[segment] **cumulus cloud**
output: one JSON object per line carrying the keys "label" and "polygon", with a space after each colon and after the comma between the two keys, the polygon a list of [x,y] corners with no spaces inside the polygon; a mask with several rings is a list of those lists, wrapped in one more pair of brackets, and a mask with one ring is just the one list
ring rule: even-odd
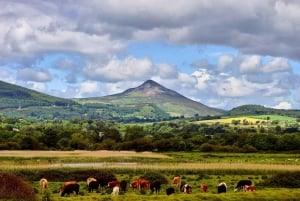
{"label": "cumulus cloud", "polygon": [[281,102],[279,103],[275,106],[272,108],[279,109],[291,109],[292,108],[292,104],[288,102],[284,101],[285,102]]}
{"label": "cumulus cloud", "polygon": [[50,76],[49,72],[48,72],[44,70],[37,70],[30,68],[22,68],[24,69],[20,69],[18,72],[17,78],[23,80],[27,81],[42,82],[46,82],[51,80],[51,76]]}
{"label": "cumulus cloud", "polygon": [[[0,63],[1,67],[0,78],[14,83],[24,83],[35,89],[46,91],[58,91],[58,89],[48,89],[54,78],[66,81],[65,91],[57,92],[69,96],[74,93],[77,86],[76,97],[92,96],[115,93],[137,85],[148,79],[154,79],[167,87],[183,93],[197,100],[203,100],[214,105],[230,107],[236,104],[255,102],[258,96],[262,104],[272,101],[269,105],[275,105],[285,101],[281,99],[291,95],[291,91],[296,90],[300,83],[300,75],[294,72],[291,66],[290,59],[300,60],[300,40],[299,36],[300,10],[300,2],[284,0],[253,0],[249,1],[231,0],[226,1],[212,0],[178,0],[171,3],[167,1],[155,0],[150,1],[114,0],[90,1],[80,0],[75,3],[71,0],[67,0],[63,2],[56,0],[48,1],[27,0],[29,1],[0,1],[1,8],[0,13]],[[217,53],[213,56],[199,54],[187,71],[181,70],[187,65],[179,66],[160,60],[142,55],[128,55],[127,48],[131,42],[143,42],[158,41],[181,47],[188,45],[200,47],[210,44],[217,46],[228,46],[236,49],[239,54]],[[53,60],[55,54],[66,55]]]}
{"label": "cumulus cloud", "polygon": [[80,83],[80,86],[75,97],[77,98],[81,98],[86,96],[90,96],[99,93],[97,94],[101,94],[100,90],[100,86],[99,86],[98,82],[92,81],[87,81]]}
{"label": "cumulus cloud", "polygon": [[153,66],[152,62],[148,59],[146,58],[142,59],[138,59],[133,57],[128,57],[123,60],[119,60],[115,58],[111,60],[106,64],[103,66],[92,63],[91,63],[84,67],[83,71],[85,74],[93,79],[97,79],[102,81],[111,82],[115,82],[123,80],[129,80],[134,79],[143,80],[149,78],[153,72]]}

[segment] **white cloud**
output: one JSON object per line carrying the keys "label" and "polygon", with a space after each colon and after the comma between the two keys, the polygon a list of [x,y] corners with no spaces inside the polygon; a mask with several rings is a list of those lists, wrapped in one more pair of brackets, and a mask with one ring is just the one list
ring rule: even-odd
{"label": "white cloud", "polygon": [[32,81],[28,81],[27,83],[30,87],[32,89],[38,91],[45,91],[46,89],[46,87],[45,83],[36,82]]}
{"label": "white cloud", "polygon": [[286,58],[282,58],[279,57],[275,58],[274,58],[263,67],[262,71],[265,73],[277,72],[282,71],[289,71],[291,68],[287,59]]}
{"label": "white cloud", "polygon": [[243,59],[240,65],[240,72],[243,73],[254,73],[258,72],[261,65],[261,57],[257,55],[253,55],[249,56],[245,56],[241,59]]}
{"label": "white cloud", "polygon": [[97,94],[97,93],[100,94],[100,85],[99,87],[98,82],[94,81],[86,81],[81,83],[79,88],[75,97],[78,98],[87,97],[85,96],[89,97],[89,96]]}
{"label": "white cloud", "polygon": [[23,68],[18,71],[18,79],[24,80],[27,81],[42,82],[46,82],[51,80],[51,76],[50,76],[49,72],[47,72],[43,70],[37,70],[30,68]]}
{"label": "white cloud", "polygon": [[288,102],[284,101],[285,102],[281,102],[274,106],[273,108],[278,109],[292,109],[292,104]]}
{"label": "white cloud", "polygon": [[123,60],[113,59],[109,61],[106,65],[102,66],[101,66],[97,64],[88,64],[83,70],[86,75],[94,79],[96,79],[109,82],[115,82],[125,80],[143,80],[149,78],[149,74],[151,76],[153,72],[153,66],[152,62],[148,59],[146,58],[142,59],[138,59],[133,57],[128,57]]}
{"label": "white cloud", "polygon": [[228,55],[222,55],[218,58],[217,65],[219,71],[225,71],[226,73],[226,68],[229,68],[231,63],[233,62],[233,57]]}

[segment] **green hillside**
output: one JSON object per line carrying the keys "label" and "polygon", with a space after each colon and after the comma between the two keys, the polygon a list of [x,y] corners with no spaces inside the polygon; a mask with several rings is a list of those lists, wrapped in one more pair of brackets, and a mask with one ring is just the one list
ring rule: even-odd
{"label": "green hillside", "polygon": [[225,114],[231,116],[250,115],[278,115],[285,116],[296,117],[296,118],[300,117],[300,110],[289,110],[279,109],[269,108],[259,105],[244,105],[232,109]]}
{"label": "green hillside", "polygon": [[7,117],[18,117],[38,119],[52,119],[57,118],[61,119],[66,118],[72,118],[78,116],[80,112],[75,112],[80,110],[81,106],[72,100],[60,98],[52,96],[29,89],[19,86],[0,81],[0,114]]}
{"label": "green hillside", "polygon": [[[200,103],[189,99],[181,95],[176,92],[166,88],[151,80],[149,80],[141,85],[135,88],[129,89],[121,93],[109,96],[101,97],[90,98],[80,99],[74,99],[79,103],[90,108],[93,104],[96,109],[96,105],[104,105],[113,107],[118,107],[120,111],[127,111],[127,117],[138,117],[152,118],[157,119],[157,118],[180,117],[185,116],[183,117],[204,116],[209,116],[222,115],[225,111],[218,109],[209,107],[204,105]],[[121,114],[118,115],[122,116]]]}

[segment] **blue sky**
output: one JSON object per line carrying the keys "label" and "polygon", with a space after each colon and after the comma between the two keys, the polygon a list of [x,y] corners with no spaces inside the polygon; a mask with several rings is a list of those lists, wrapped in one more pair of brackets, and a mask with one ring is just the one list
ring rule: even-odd
{"label": "blue sky", "polygon": [[300,19],[300,3],[295,0],[254,0],[250,1],[230,0],[179,0],[171,3],[166,0],[139,1],[131,0],[106,0],[76,1],[66,0],[62,2],[58,0],[49,1],[35,0],[14,0],[8,1],[0,0],[1,9],[0,14],[0,80],[15,84],[56,96],[67,98],[94,97],[114,94],[139,85],[145,81],[151,79],[192,99],[212,107],[228,109],[246,104],[260,104],[268,107],[288,109],[300,109],[300,41],[298,36]]}

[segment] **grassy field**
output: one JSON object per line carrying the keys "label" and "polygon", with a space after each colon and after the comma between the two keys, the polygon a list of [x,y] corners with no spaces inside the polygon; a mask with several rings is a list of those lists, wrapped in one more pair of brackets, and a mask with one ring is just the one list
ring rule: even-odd
{"label": "grassy field", "polygon": [[[152,194],[148,191],[143,193],[136,192],[129,188],[127,193],[112,197],[106,189],[99,192],[88,193],[85,181],[79,181],[81,190],[79,196],[60,197],[58,189],[65,179],[61,178],[61,182],[53,181],[49,181],[49,189],[48,193],[50,200],[57,201],[73,200],[88,201],[103,200],[108,201],[121,200],[125,201],[140,200],[153,200],[157,201],[176,200],[180,201],[207,200],[219,201],[226,200],[300,200],[300,189],[282,188],[269,188],[259,185],[264,179],[269,178],[276,173],[289,171],[296,172],[300,170],[300,164],[298,160],[300,155],[296,154],[275,154],[257,153],[253,154],[225,153],[176,152],[164,153],[117,151],[49,151],[0,151],[0,167],[2,171],[6,171],[37,172],[46,170],[48,171],[60,169],[71,171],[75,169],[86,170],[110,170],[114,172],[119,180],[123,179],[129,182],[147,172],[154,171],[164,175],[169,180],[169,184],[164,184],[161,192],[157,195]],[[180,174],[184,182],[189,183],[193,188],[193,193],[188,195],[182,193],[177,189],[174,195],[166,196],[165,189],[171,186],[171,180],[176,174]],[[258,187],[256,192],[233,192],[235,185],[241,179],[250,179]],[[229,191],[225,194],[217,194],[217,184],[222,181],[226,181]],[[41,199],[45,195],[39,187],[37,179],[29,182],[36,190],[38,195]],[[209,188],[207,193],[202,193],[199,187],[202,182],[208,184]]]}

